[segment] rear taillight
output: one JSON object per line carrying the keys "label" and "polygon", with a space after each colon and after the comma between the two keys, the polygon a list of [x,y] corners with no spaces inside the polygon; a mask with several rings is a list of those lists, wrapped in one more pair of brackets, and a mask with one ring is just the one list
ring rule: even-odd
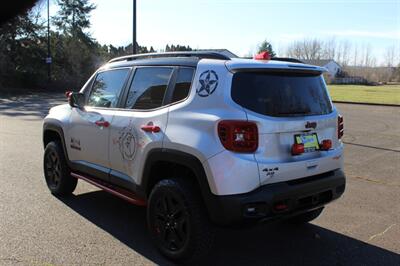
{"label": "rear taillight", "polygon": [[343,117],[342,115],[338,115],[338,130],[337,135],[338,133],[338,139],[341,139],[343,137],[344,133],[344,122]]}
{"label": "rear taillight", "polygon": [[331,149],[332,147],[332,141],[330,139],[327,139],[323,140],[320,144],[320,148],[321,150],[325,150],[326,151]]}
{"label": "rear taillight", "polygon": [[258,147],[258,130],[257,125],[253,122],[242,121],[228,120],[223,120],[218,123],[218,134],[221,142],[224,147],[228,150],[236,152],[249,153],[255,152]]}
{"label": "rear taillight", "polygon": [[291,151],[292,155],[299,155],[305,152],[304,144],[300,143],[301,144],[296,143],[292,145],[292,147]]}

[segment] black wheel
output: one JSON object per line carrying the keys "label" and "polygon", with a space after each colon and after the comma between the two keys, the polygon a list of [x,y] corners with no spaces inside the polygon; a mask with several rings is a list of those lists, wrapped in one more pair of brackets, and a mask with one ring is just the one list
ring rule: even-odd
{"label": "black wheel", "polygon": [[214,236],[214,229],[210,223],[203,203],[201,199],[200,194],[192,182],[184,179],[173,178],[163,180],[156,184],[150,195],[147,211],[148,226],[153,239],[156,245],[162,254],[168,258],[177,261],[190,264],[197,263],[206,259],[206,255],[211,247]]}
{"label": "black wheel", "polygon": [[288,222],[295,224],[302,224],[307,223],[317,218],[322,212],[324,208],[325,207],[320,207],[322,208],[317,209],[307,212],[301,214],[293,217],[289,218]]}
{"label": "black wheel", "polygon": [[71,176],[66,161],[61,144],[57,141],[53,141],[48,143],[45,149],[44,156],[44,173],[47,185],[52,194],[60,196],[65,196],[71,194],[75,190],[77,183],[77,179]]}

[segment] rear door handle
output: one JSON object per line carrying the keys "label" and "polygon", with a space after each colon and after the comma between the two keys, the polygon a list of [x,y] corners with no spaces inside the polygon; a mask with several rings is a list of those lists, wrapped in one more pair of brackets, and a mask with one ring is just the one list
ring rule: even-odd
{"label": "rear door handle", "polygon": [[101,120],[99,120],[95,122],[96,125],[100,127],[104,127],[106,128],[110,126],[110,123],[107,121]]}
{"label": "rear door handle", "polygon": [[140,127],[142,128],[141,129],[146,132],[151,132],[156,133],[161,131],[160,127],[152,125],[144,125]]}

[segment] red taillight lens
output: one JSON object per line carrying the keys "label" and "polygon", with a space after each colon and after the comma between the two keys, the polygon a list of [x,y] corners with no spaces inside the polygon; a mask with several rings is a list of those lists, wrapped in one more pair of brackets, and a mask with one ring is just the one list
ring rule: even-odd
{"label": "red taillight lens", "polygon": [[258,130],[257,126],[254,122],[240,121],[229,120],[219,121],[218,128],[218,134],[221,142],[224,147],[228,150],[236,152],[251,153],[256,151],[258,147]]}
{"label": "red taillight lens", "polygon": [[305,149],[304,151],[304,144],[298,144],[296,143],[292,145],[292,151],[291,149],[292,155],[299,155],[303,153],[304,153]]}
{"label": "red taillight lens", "polygon": [[341,139],[343,137],[344,133],[344,122],[343,117],[344,116],[340,115],[338,117],[338,139]]}
{"label": "red taillight lens", "polygon": [[320,145],[320,149],[323,150],[328,150],[332,148],[332,141],[329,139],[325,139],[327,140],[323,140]]}

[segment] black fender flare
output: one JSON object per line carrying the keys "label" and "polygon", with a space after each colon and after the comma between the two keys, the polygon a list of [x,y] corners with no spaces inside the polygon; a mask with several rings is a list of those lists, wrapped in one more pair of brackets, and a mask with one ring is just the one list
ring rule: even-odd
{"label": "black fender flare", "polygon": [[58,134],[61,140],[61,142],[63,146],[63,150],[65,157],[67,161],[68,166],[71,167],[71,163],[69,159],[67,150],[66,145],[64,133],[62,127],[58,125],[52,124],[54,123],[45,122],[43,125],[43,131],[42,138],[44,149],[45,147],[45,132],[50,131],[54,132]]}
{"label": "black fender flare", "polygon": [[201,195],[206,206],[209,216],[212,221],[218,221],[220,217],[219,218],[218,204],[215,204],[217,200],[218,196],[212,193],[210,188],[206,174],[203,166],[199,159],[193,155],[178,150],[162,148],[150,150],[146,158],[146,162],[143,170],[142,181],[139,186],[141,191],[142,191],[148,196],[150,188],[150,177],[152,166],[156,163],[161,161],[166,162],[170,162],[175,164],[179,164],[188,168],[191,169],[194,174],[200,189]]}

